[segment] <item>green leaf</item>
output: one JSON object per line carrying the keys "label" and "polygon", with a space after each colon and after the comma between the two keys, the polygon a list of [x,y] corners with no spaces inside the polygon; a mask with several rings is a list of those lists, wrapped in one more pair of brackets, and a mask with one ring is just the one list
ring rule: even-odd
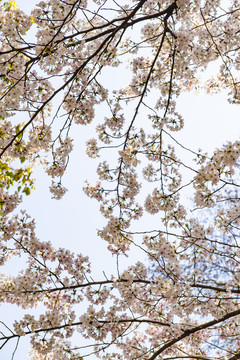
{"label": "green leaf", "polygon": [[26,187],[23,189],[23,191],[26,195],[30,195],[31,191],[30,188]]}

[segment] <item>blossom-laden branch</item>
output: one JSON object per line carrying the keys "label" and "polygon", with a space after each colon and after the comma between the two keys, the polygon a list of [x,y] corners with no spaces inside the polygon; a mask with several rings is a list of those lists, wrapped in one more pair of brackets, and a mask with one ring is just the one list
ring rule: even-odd
{"label": "blossom-laden branch", "polygon": [[[184,120],[177,110],[177,99],[181,92],[203,87],[211,94],[227,88],[230,103],[240,103],[239,81],[240,37],[239,26],[240,2],[235,0],[223,5],[220,0],[211,1],[163,0],[159,1],[141,0],[112,1],[108,0],[43,0],[27,15],[10,0],[1,5],[0,36],[1,40],[0,63],[0,227],[0,263],[3,267],[12,258],[19,256],[23,259],[23,270],[15,276],[1,275],[0,302],[21,306],[26,313],[11,326],[1,322],[1,347],[14,342],[12,359],[16,353],[24,335],[30,338],[32,360],[100,358],[125,360],[182,359],[239,359],[239,297],[240,251],[239,168],[240,140],[227,143],[210,154],[192,149],[179,142],[176,133],[184,128]],[[96,125],[96,137],[87,141],[86,150],[89,157],[99,158],[96,186],[86,182],[85,193],[99,202],[101,212],[107,222],[98,232],[99,237],[108,243],[108,250],[117,258],[130,254],[135,248],[144,253],[146,263],[133,261],[131,266],[120,272],[117,260],[115,274],[94,279],[89,258],[81,254],[74,254],[66,249],[55,249],[50,242],[39,241],[35,232],[35,223],[26,212],[18,212],[17,206],[22,200],[21,193],[28,195],[34,187],[33,170],[34,166],[42,166],[52,179],[51,191],[54,199],[60,199],[67,190],[64,186],[64,177],[75,141],[74,132],[76,125],[87,125],[92,122]],[[217,75],[202,83],[199,74],[214,60],[219,68]],[[107,87],[108,71],[116,74]],[[116,80],[124,77],[125,86],[119,86]],[[138,221],[147,219],[155,214],[156,221]]]}

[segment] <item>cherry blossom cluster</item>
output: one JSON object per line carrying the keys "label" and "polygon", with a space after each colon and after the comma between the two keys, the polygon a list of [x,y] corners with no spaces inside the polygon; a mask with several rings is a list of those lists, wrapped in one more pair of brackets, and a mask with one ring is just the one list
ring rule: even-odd
{"label": "cherry blossom cluster", "polygon": [[[28,16],[10,0],[1,5],[0,37],[1,41],[0,62],[0,265],[7,265],[8,259],[23,259],[23,269],[17,274],[2,274],[0,278],[0,302],[21,306],[26,313],[11,326],[2,324],[0,339],[4,345],[29,335],[31,341],[30,358],[37,360],[63,359],[72,360],[92,358],[128,360],[139,359],[149,360],[170,358],[237,359],[239,355],[239,297],[240,251],[239,170],[240,140],[227,143],[210,154],[189,149],[178,141],[177,132],[184,131],[184,120],[177,108],[177,99],[181,92],[202,88],[210,92],[227,90],[230,103],[240,103],[239,81],[240,39],[239,25],[240,1],[200,0],[128,0],[124,1],[42,0]],[[86,195],[98,201],[100,211],[106,221],[96,235],[108,243],[108,250],[117,258],[115,275],[104,275],[96,280],[92,274],[89,258],[82,254],[74,254],[67,249],[55,249],[50,242],[39,241],[35,229],[35,222],[26,212],[17,210],[24,194],[29,195],[34,183],[31,178],[34,166],[42,166],[52,179],[50,188],[53,198],[60,199],[67,191],[64,185],[64,175],[74,147],[74,124],[88,126],[89,122],[95,124],[96,132],[86,143],[86,153],[97,162],[95,186],[87,182],[83,189]],[[201,72],[216,59],[217,73],[205,82],[201,83]],[[125,69],[128,68],[125,84],[119,87],[111,77],[111,86],[106,85],[110,66],[118,78],[125,77]],[[130,257],[131,265],[121,268],[118,263],[121,255]],[[136,261],[137,251],[142,251],[144,261]]]}

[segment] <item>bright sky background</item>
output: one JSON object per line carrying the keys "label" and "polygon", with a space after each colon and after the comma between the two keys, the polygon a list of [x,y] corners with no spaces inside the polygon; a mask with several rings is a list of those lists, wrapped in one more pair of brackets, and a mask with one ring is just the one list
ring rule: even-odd
{"label": "bright sky background", "polygon": [[[37,221],[37,234],[40,239],[46,241],[50,240],[56,247],[66,247],[75,252],[80,252],[85,255],[89,255],[93,265],[94,274],[97,278],[101,278],[103,269],[109,277],[116,268],[115,261],[106,249],[107,245],[96,236],[96,229],[102,227],[103,219],[99,212],[97,202],[88,198],[81,190],[85,179],[95,180],[95,168],[97,161],[88,158],[84,152],[85,141],[94,136],[93,127],[87,127],[77,126],[75,136],[75,145],[66,176],[64,178],[64,186],[68,187],[68,192],[61,201],[52,200],[48,188],[50,181],[47,176],[40,171],[36,169],[37,189],[29,197],[25,197],[20,207],[25,209]],[[219,95],[212,96],[204,94],[199,95],[193,94],[182,94],[178,101],[178,109],[185,119],[185,129],[176,137],[186,146],[196,150],[200,147],[205,150],[211,151],[216,147],[228,140],[233,141],[240,138],[240,107],[228,104],[225,96]],[[5,312],[0,318],[8,324],[21,313],[16,307],[8,305],[1,308]],[[19,7],[29,11],[36,1],[24,0],[17,0]],[[0,359],[7,360],[11,359],[12,344],[10,342],[9,347],[4,348],[0,355]],[[20,345],[14,360],[25,360],[27,349]],[[15,273],[16,267],[12,263],[11,272]]]}

